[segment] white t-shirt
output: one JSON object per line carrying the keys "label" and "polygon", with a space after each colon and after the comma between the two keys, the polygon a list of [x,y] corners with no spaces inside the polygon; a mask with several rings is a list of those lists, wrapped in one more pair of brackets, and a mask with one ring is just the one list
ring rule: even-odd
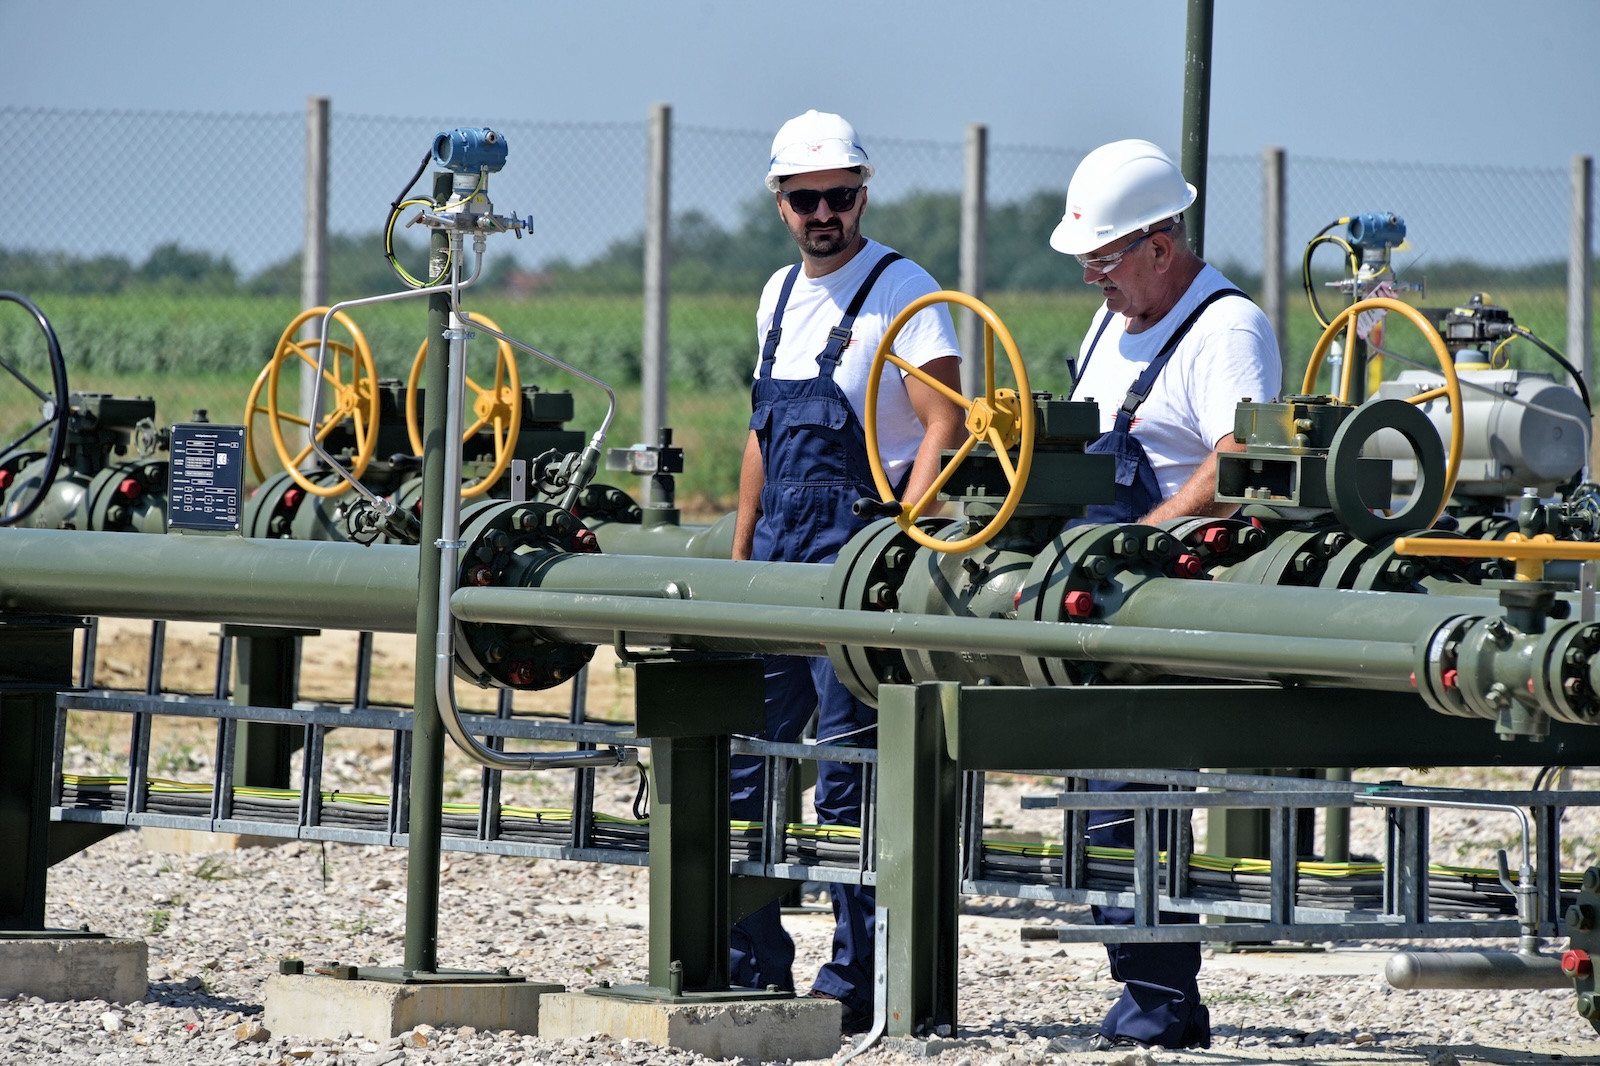
{"label": "white t-shirt", "polygon": [[[1135,415],[1132,428],[1151,461],[1165,499],[1179,489],[1214,450],[1217,441],[1233,432],[1237,404],[1244,398],[1266,403],[1278,398],[1282,371],[1276,340],[1266,315],[1249,299],[1228,295],[1210,305],[1182,339]],[[1205,266],[1176,305],[1157,323],[1138,334],[1125,334],[1126,316],[1098,310],[1082,343],[1077,363],[1080,374],[1072,399],[1098,402],[1102,432],[1112,429],[1126,393],[1176,330],[1206,296],[1221,289],[1236,287],[1210,265]],[[1090,354],[1090,345],[1108,313],[1112,318]]]}
{"label": "white t-shirt", "polygon": [[[830,329],[838,325],[855,294],[873,267],[890,249],[869,239],[861,250],[839,269],[813,280],[800,271],[786,305],[772,373],[775,378],[793,380],[817,377],[817,356],[825,349]],[[891,263],[877,279],[852,326],[852,336],[832,377],[864,424],[865,397],[872,362],[884,334],[897,313],[914,300],[940,288],[930,274],[907,258]],[[925,432],[904,390],[904,374],[886,361],[879,385],[876,426],[881,460],[889,480],[895,483],[914,460]],[[961,357],[948,305],[938,305],[919,311],[898,334],[892,351],[911,365],[919,367],[945,356]],[[763,289],[757,313],[758,357],[754,376],[760,377],[760,358],[788,266],[775,273]]]}

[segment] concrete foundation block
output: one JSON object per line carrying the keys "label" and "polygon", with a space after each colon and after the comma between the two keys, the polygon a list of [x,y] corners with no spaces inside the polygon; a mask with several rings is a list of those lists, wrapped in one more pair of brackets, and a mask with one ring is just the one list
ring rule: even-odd
{"label": "concrete foundation block", "polygon": [[829,1058],[841,1049],[841,1005],[836,1001],[807,998],[689,1003],[657,1003],[577,993],[547,996],[543,1005],[541,1036],[547,1039],[561,1039],[601,1032],[615,1039],[631,1039],[694,1052],[710,1058],[742,1058],[750,1060],[800,1060]]}
{"label": "concrete foundation block", "polygon": [[488,1031],[510,1030],[535,1036],[540,1032],[541,999],[563,991],[564,985],[522,981],[401,984],[370,980],[340,980],[320,975],[278,975],[269,976],[265,985],[262,1024],[273,1036],[288,1035],[310,1039],[337,1039],[342,1030],[374,1039],[390,1039],[425,1023],[436,1028],[472,1027]]}
{"label": "concrete foundation block", "polygon": [[126,1003],[142,999],[148,991],[147,945],[143,940],[124,938],[66,937],[59,938],[7,937],[0,932],[0,998],[23,994],[53,1001],[101,999],[110,1002]]}
{"label": "concrete foundation block", "polygon": [[286,843],[291,839],[251,834],[225,833],[152,826],[144,826],[139,829],[140,841],[145,851],[160,854],[183,855],[236,851],[244,848],[273,847]]}

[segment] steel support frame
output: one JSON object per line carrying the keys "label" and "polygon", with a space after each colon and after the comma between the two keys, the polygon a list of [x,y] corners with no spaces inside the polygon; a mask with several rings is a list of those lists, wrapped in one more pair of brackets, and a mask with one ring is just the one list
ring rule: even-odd
{"label": "steel support frame", "polygon": [[960,707],[961,687],[950,682],[915,685],[884,685],[879,692],[879,741],[881,750],[894,754],[878,763],[877,843],[877,899],[879,908],[894,914],[894,925],[887,942],[887,959],[876,960],[879,967],[887,967],[887,1033],[893,1037],[955,1030],[959,960],[958,927],[962,824],[961,774],[951,756],[945,732],[947,720]]}
{"label": "steel support frame", "polygon": [[81,830],[59,830],[50,821],[57,691],[72,686],[74,629],[82,627],[82,620],[58,619],[0,625],[0,832],[9,860],[0,871],[0,931],[43,931],[44,927],[47,877],[53,854],[60,857],[105,835]]}
{"label": "steel support frame", "polygon": [[[318,635],[318,630],[230,625],[222,626],[223,639],[234,641],[235,691],[240,704],[277,707],[293,707],[297,697],[299,661],[303,638]],[[298,736],[293,728],[269,723],[245,720],[236,725],[233,774],[240,785],[287,789],[291,784],[291,761],[293,752],[311,742],[320,744],[320,737]],[[308,768],[313,761],[308,755],[303,764]]]}
{"label": "steel support frame", "polygon": [[723,658],[708,660],[648,660],[635,662],[636,733],[651,740],[650,791],[650,988],[674,997],[695,992],[724,992],[728,987],[730,922],[788,889],[786,881],[764,878],[740,878],[732,875],[729,818],[731,733],[759,733],[765,726],[765,678],[760,658]]}

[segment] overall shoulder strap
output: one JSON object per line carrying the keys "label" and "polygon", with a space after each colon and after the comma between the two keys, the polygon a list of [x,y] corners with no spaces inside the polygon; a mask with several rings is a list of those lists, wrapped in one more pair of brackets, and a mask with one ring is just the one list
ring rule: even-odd
{"label": "overall shoulder strap", "polygon": [[1249,299],[1248,295],[1234,287],[1213,292],[1205,298],[1174,331],[1157,355],[1139,376],[1129,390],[1117,414],[1114,430],[1125,433],[1131,427],[1133,416],[1148,396],[1155,382],[1180,343],[1207,308],[1220,299],[1231,295]]}
{"label": "overall shoulder strap", "polygon": [[781,336],[782,319],[795,282],[801,269],[801,264],[797,263],[791,268],[786,276],[777,299],[771,323],[765,339],[761,357],[761,376],[769,376]]}
{"label": "overall shoulder strap", "polygon": [[1075,367],[1074,362],[1068,361],[1067,368],[1071,382],[1068,399],[1070,400],[1075,392],[1078,383],[1087,369],[1091,358],[1113,315],[1108,309],[1082,359],[1081,367]]}
{"label": "overall shoulder strap", "polygon": [[828,341],[824,349],[816,358],[825,374],[831,375],[832,368],[829,364],[836,365],[850,340],[853,325],[874,285],[885,270],[893,263],[904,258],[899,252],[888,252],[876,262],[852,298],[839,324],[830,330]]}

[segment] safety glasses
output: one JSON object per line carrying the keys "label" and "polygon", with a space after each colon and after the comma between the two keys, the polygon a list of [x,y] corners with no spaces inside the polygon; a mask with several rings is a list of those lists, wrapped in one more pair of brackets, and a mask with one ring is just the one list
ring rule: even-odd
{"label": "safety glasses", "polygon": [[781,193],[795,213],[803,216],[812,214],[817,211],[821,203],[825,200],[830,210],[835,213],[847,213],[855,207],[861,186],[841,186],[824,190],[798,189]]}
{"label": "safety glasses", "polygon": [[1124,257],[1154,235],[1169,232],[1175,227],[1171,225],[1145,234],[1129,245],[1119,251],[1096,257],[1075,254],[1076,259],[1083,268],[1102,275],[1107,274],[1121,263]]}

